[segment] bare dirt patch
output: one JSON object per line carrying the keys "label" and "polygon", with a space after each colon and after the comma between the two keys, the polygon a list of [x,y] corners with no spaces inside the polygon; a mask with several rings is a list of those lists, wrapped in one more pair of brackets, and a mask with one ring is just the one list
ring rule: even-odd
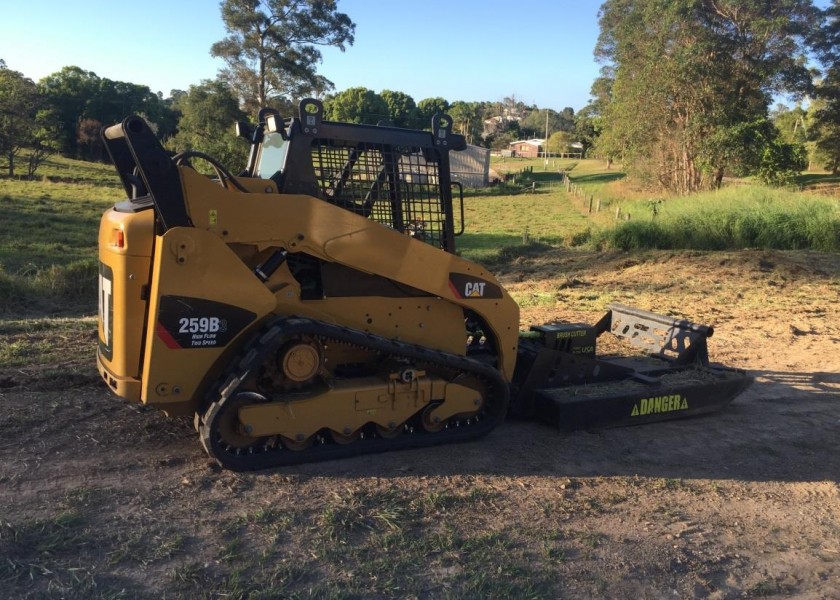
{"label": "bare dirt patch", "polygon": [[731,253],[657,252],[634,255],[553,251],[516,260],[499,270],[503,281],[522,304],[522,325],[557,320],[592,323],[612,301],[715,325],[710,345],[712,360],[751,371],[757,383],[721,414],[639,427],[562,434],[539,423],[508,422],[480,442],[356,458],[251,474],[223,473],[203,455],[190,424],[124,404],[95,384],[66,388],[56,381],[46,386],[33,370],[33,381],[7,375],[14,387],[0,388],[0,585],[3,597],[108,598],[162,597],[251,598],[321,597],[336,598],[729,598],[762,597],[840,598],[840,257],[825,254],[758,251]]}

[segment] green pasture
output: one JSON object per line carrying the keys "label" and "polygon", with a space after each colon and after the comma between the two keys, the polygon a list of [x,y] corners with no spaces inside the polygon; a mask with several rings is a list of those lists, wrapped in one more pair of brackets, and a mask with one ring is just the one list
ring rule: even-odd
{"label": "green pasture", "polygon": [[40,167],[38,180],[32,181],[0,178],[0,264],[0,313],[35,313],[57,314],[82,311],[91,312],[95,298],[96,274],[96,249],[99,219],[104,208],[125,195],[112,166],[53,158]]}
{"label": "green pasture", "polygon": [[465,198],[465,232],[456,242],[459,251],[468,258],[481,262],[492,260],[505,248],[538,244],[546,244],[552,246],[566,246],[581,245],[575,243],[575,237],[585,234],[590,227],[588,218],[574,207],[569,197],[558,184],[552,192],[523,193],[492,196],[477,195]]}

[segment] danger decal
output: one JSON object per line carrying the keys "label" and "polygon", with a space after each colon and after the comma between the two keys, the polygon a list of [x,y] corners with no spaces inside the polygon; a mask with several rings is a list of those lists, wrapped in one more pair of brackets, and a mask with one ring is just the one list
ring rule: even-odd
{"label": "danger decal", "polygon": [[633,408],[631,413],[631,417],[665,413],[689,410],[688,399],[679,395],[668,395],[666,396],[654,397],[641,399]]}

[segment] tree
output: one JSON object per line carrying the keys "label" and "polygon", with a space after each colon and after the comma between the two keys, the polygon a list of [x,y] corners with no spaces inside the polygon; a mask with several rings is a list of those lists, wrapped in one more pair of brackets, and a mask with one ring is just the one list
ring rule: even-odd
{"label": "tree", "polygon": [[508,149],[510,143],[514,141],[522,139],[522,133],[520,130],[518,120],[503,120],[498,124],[493,132],[486,136],[484,140],[486,145],[495,150],[503,150]]}
{"label": "tree", "polygon": [[45,105],[42,98],[38,109],[35,115],[27,160],[27,177],[31,179],[38,168],[48,156],[60,150],[59,144],[60,130],[60,125],[53,110]]}
{"label": "tree", "polygon": [[506,120],[511,120],[520,121],[526,116],[530,109],[521,100],[516,97],[516,94],[511,94],[511,96],[506,96],[500,101],[494,104],[494,110],[497,114],[502,116]]}
{"label": "tree", "polygon": [[379,95],[387,106],[388,110],[389,119],[395,126],[400,127],[409,128],[415,125],[417,118],[417,106],[413,98],[409,95],[403,92],[388,90],[382,90]]}
{"label": "tree", "polygon": [[81,157],[86,160],[97,161],[102,160],[104,152],[104,145],[101,140],[100,133],[103,125],[99,120],[86,118],[80,121],[78,127],[77,139],[78,147]]}
{"label": "tree", "polygon": [[450,106],[448,101],[441,97],[432,97],[421,100],[417,105],[418,111],[418,123],[414,126],[424,129],[431,129],[431,121],[434,115],[439,112],[443,113],[447,112]]}
{"label": "tree", "polygon": [[6,160],[8,171],[10,177],[15,175],[15,160],[22,148],[33,145],[35,137],[35,127],[34,123],[40,102],[35,83],[31,79],[24,77],[22,73],[6,68],[4,63],[0,67],[0,155]]}
{"label": "tree", "polygon": [[792,144],[802,144],[806,143],[808,139],[806,122],[807,118],[807,111],[800,105],[791,108],[779,103],[770,115],[771,120],[778,130],[784,142]]}
{"label": "tree", "polygon": [[96,74],[90,71],[86,71],[76,66],[67,66],[57,72],[47,76],[38,82],[39,92],[53,109],[61,126],[60,137],[58,141],[60,149],[64,154],[73,156],[77,155],[77,130],[79,122],[85,118],[91,116],[88,111],[88,103],[98,95],[100,80]]}
{"label": "tree", "polygon": [[840,169],[840,0],[833,0],[832,4],[826,8],[822,15],[825,24],[814,32],[812,40],[823,68],[823,78],[814,90],[814,98],[809,109],[809,119],[812,125],[811,132],[814,146],[812,154],[817,156],[823,164],[836,175]]}
{"label": "tree", "polygon": [[239,172],[245,165],[247,159],[248,143],[235,135],[234,127],[236,122],[246,120],[246,116],[239,106],[238,98],[225,82],[218,80],[205,80],[201,84],[191,86],[185,94],[179,97],[175,107],[182,114],[178,126],[178,133],[166,143],[169,148],[179,152],[190,150],[202,152],[212,156],[233,173]]}
{"label": "tree", "polygon": [[800,144],[788,144],[777,138],[764,145],[761,160],[757,173],[760,179],[766,184],[780,186],[794,184],[797,175],[807,166],[807,155],[804,147]]}
{"label": "tree", "polygon": [[161,136],[166,137],[174,133],[176,116],[171,107],[159,94],[154,94],[148,86],[101,78],[93,72],[84,70],[76,66],[69,66],[40,80],[37,87],[60,125],[58,136],[60,150],[66,155],[77,156],[84,147],[79,144],[81,123],[86,120],[96,120],[103,124],[113,124],[132,114],[141,114],[159,127]]}
{"label": "tree", "polygon": [[813,117],[811,132],[814,141],[813,154],[818,163],[836,175],[840,170],[840,100],[834,98],[833,93],[823,90],[819,90],[817,99],[812,102],[809,112]]}
{"label": "tree", "polygon": [[605,1],[599,14],[601,31],[595,55],[609,66],[613,75],[608,105],[603,109],[603,125],[597,147],[602,153],[623,158],[625,168],[640,180],[655,183],[677,193],[685,193],[719,184],[727,167],[726,154],[709,141],[728,138],[727,130],[767,117],[770,96],[781,91],[802,92],[808,89],[810,78],[805,59],[805,36],[815,24],[817,14],[809,0],[610,0]]}
{"label": "tree", "polygon": [[509,149],[509,145],[520,137],[509,131],[503,131],[488,137],[490,148],[497,151],[505,150]]}
{"label": "tree", "polygon": [[465,136],[468,143],[473,144],[480,143],[483,132],[484,124],[482,103],[474,102],[455,101],[449,107],[448,112],[454,121],[453,126],[455,131]]}
{"label": "tree", "polygon": [[346,14],[337,11],[336,0],[222,0],[221,13],[228,36],[211,46],[211,55],[223,59],[226,64],[220,75],[238,95],[249,112],[256,112],[259,108],[269,106],[278,100],[293,101],[310,94],[320,95],[332,89],[332,82],[317,74],[316,68],[321,59],[321,53],[315,46],[334,46],[343,51],[354,42],[355,25]]}
{"label": "tree", "polygon": [[550,132],[564,131],[568,132],[573,131],[575,126],[574,115],[574,110],[568,106],[560,113],[551,109],[535,109],[530,111],[525,118],[520,121],[520,129],[526,137],[540,138],[546,137],[546,128]]}
{"label": "tree", "polygon": [[554,154],[564,153],[569,152],[569,147],[572,142],[572,134],[565,131],[557,131],[552,133],[548,139],[546,144],[547,148],[547,152]]}
{"label": "tree", "polygon": [[[575,125],[574,130],[578,142],[582,144],[584,156],[588,155],[590,149],[596,145],[602,131],[605,111],[610,102],[612,85],[614,81],[614,75],[610,67],[602,67],[600,76],[593,82],[590,91],[591,101],[575,115]],[[607,156],[608,160],[613,157]]]}
{"label": "tree", "polygon": [[342,122],[376,124],[381,121],[389,120],[389,107],[380,95],[364,87],[356,87],[348,89],[329,97],[325,101],[325,115],[327,119]]}

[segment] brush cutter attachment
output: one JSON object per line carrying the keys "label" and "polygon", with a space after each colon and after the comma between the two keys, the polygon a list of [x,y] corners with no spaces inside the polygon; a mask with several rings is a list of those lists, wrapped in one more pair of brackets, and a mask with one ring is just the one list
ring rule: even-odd
{"label": "brush cutter attachment", "polygon": [[[521,339],[512,392],[511,413],[521,417],[535,417],[567,430],[585,428],[631,425],[694,416],[722,409],[753,382],[745,371],[709,364],[707,341],[713,334],[713,327],[667,317],[614,303],[606,315],[594,326],[579,324],[555,324],[535,326]],[[602,342],[603,355],[596,353],[596,344]]]}

